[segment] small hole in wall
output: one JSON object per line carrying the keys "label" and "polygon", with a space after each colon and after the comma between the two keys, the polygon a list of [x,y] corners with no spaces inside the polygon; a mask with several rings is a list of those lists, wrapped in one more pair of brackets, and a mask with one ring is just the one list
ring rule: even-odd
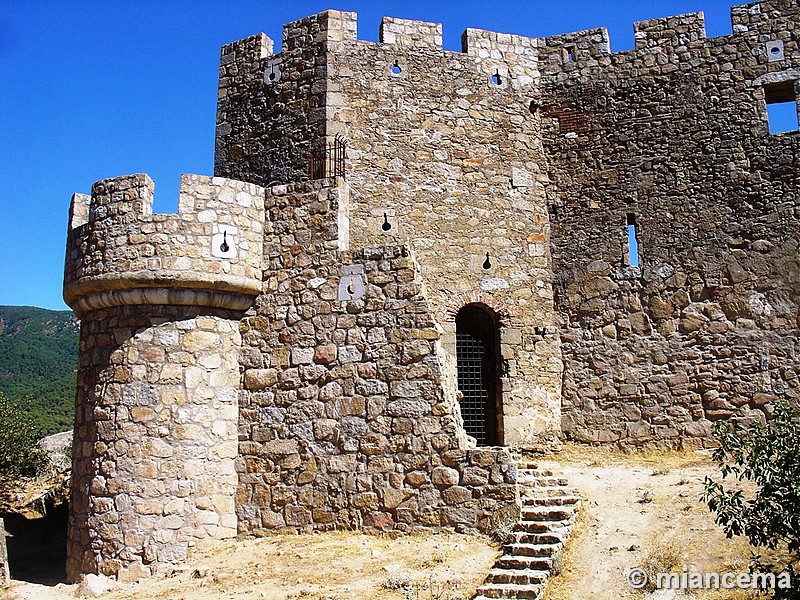
{"label": "small hole in wall", "polygon": [[499,74],[499,70],[496,70],[495,74],[492,75],[490,79],[492,84],[499,86],[503,83],[501,75]]}
{"label": "small hole in wall", "polygon": [[382,225],[381,224],[381,229],[386,232],[392,229],[392,226],[388,219],[387,213],[384,213],[384,221]]}
{"label": "small hole in wall", "polygon": [[271,71],[268,76],[268,78],[270,81],[274,81],[276,79],[276,75],[274,71]]}
{"label": "small hole in wall", "polygon": [[399,65],[399,62],[396,60],[392,66],[391,69],[391,73],[395,75],[400,75],[398,74],[402,73],[402,69]]}
{"label": "small hole in wall", "polygon": [[770,53],[775,56],[782,54],[781,53],[781,49],[777,46],[773,46],[772,48],[771,46]]}
{"label": "small hole in wall", "polygon": [[534,100],[532,100],[529,105],[529,110],[532,114],[536,114],[539,109],[539,104]]}
{"label": "small hole in wall", "polygon": [[223,241],[221,245],[220,246],[220,251],[224,253],[228,252],[230,248],[227,242],[227,231],[223,232]]}
{"label": "small hole in wall", "polygon": [[486,258],[482,265],[482,268],[486,270],[491,269],[492,265],[490,261],[490,256],[488,252],[486,254]]}

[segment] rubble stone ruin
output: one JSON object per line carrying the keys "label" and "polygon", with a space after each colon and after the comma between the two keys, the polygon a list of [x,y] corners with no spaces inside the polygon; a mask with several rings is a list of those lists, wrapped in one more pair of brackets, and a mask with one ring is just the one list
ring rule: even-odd
{"label": "rubble stone ruin", "polygon": [[440,24],[384,18],[380,44],[357,40],[355,13],[328,11],[285,25],[281,53],[263,33],[222,47],[214,176],[183,175],[178,214],[152,214],[153,182],[144,174],[105,179],[72,200],[63,296],[82,320],[67,572],[147,576],[181,562],[195,541],[275,530],[365,529],[369,531],[435,529],[502,531],[520,515],[514,450],[548,448],[562,439],[629,446],[706,447],[715,419],[764,419],[776,399],[798,397],[798,184],[800,145],[797,132],[771,134],[767,108],[788,104],[796,117],[800,74],[800,9],[794,0],[766,0],[732,8],[733,34],[707,39],[702,12],[636,23],[635,49],[612,54],[605,28],[538,39],[468,28],[461,52],[444,51]]}

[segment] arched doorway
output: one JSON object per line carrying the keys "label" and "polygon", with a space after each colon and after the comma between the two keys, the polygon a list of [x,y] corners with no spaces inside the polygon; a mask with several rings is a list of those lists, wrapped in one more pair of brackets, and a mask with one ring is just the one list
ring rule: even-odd
{"label": "arched doorway", "polygon": [[487,307],[477,304],[470,304],[463,307],[456,316],[456,348],[458,379],[458,386],[463,395],[461,402],[461,412],[467,434],[476,438],[478,446],[495,445],[499,443],[499,414],[501,405],[500,364],[501,357],[498,325],[496,315]]}

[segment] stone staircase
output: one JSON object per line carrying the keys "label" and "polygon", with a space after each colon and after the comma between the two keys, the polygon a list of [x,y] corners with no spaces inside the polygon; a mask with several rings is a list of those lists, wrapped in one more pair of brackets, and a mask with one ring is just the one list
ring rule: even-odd
{"label": "stone staircase", "polygon": [[474,600],[502,599],[539,599],[556,560],[569,536],[579,508],[580,499],[576,491],[569,487],[566,479],[555,476],[551,471],[539,469],[535,464],[520,464],[518,471],[518,482],[523,506],[520,520],[514,527],[503,547],[504,553],[497,561],[481,587],[477,590]]}

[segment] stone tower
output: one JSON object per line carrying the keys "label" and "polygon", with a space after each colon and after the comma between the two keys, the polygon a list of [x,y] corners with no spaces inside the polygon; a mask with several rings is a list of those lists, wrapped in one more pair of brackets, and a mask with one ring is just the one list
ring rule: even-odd
{"label": "stone tower", "polygon": [[141,575],[145,564],[180,562],[195,539],[235,537],[237,528],[235,509],[239,373],[238,353],[241,345],[238,321],[261,291],[262,234],[264,222],[263,189],[255,185],[218,178],[183,176],[178,215],[152,215],[153,183],[145,174],[100,181],[93,186],[91,197],[75,194],[71,208],[64,293],[66,300],[82,319],[74,443],[68,567],[70,578],[86,572],[117,574],[123,566]]}

